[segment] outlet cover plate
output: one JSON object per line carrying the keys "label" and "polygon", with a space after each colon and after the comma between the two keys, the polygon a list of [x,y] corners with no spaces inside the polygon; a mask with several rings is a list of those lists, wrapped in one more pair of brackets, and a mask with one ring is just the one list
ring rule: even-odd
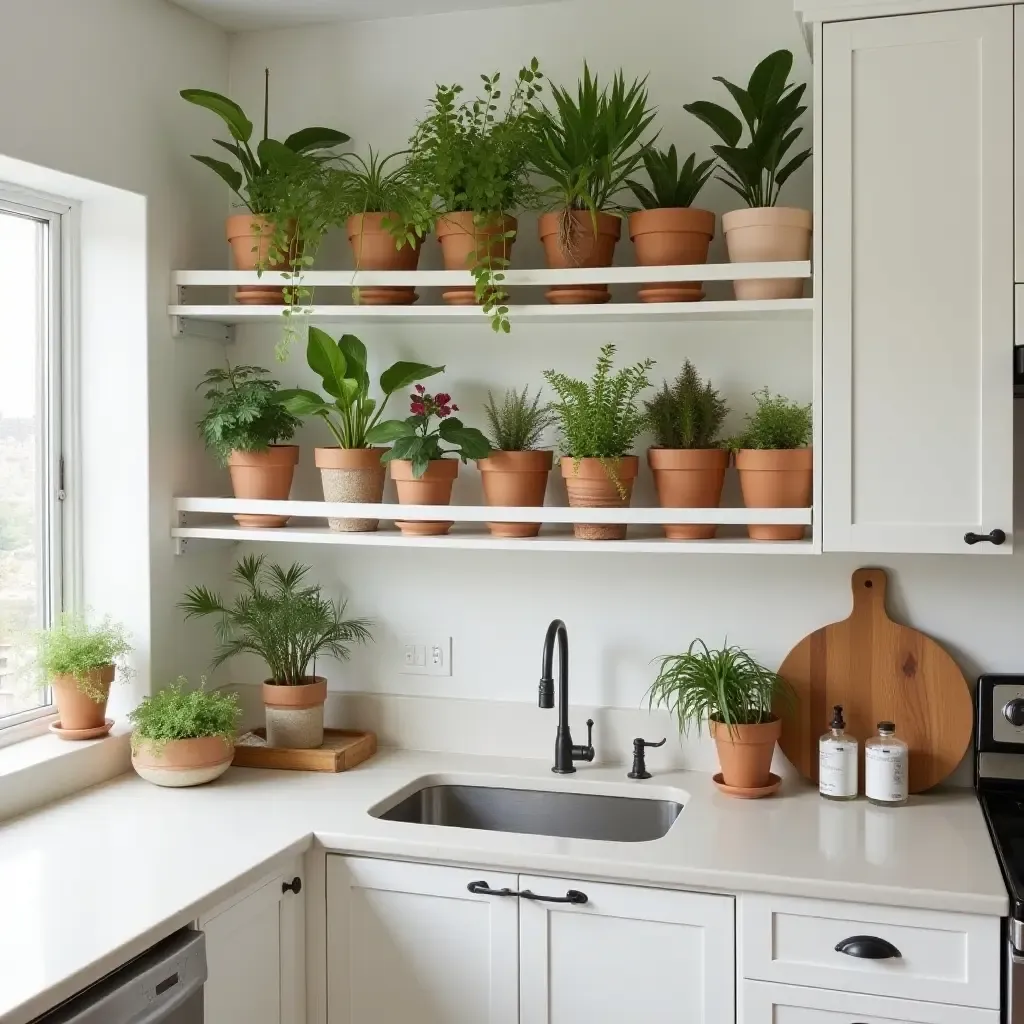
{"label": "outlet cover plate", "polygon": [[398,655],[400,674],[440,677],[450,677],[452,673],[452,638],[443,636],[418,634],[400,636]]}

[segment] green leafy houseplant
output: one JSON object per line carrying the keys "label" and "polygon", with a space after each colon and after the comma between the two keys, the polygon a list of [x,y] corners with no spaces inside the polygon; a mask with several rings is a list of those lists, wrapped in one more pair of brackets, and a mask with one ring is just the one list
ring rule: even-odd
{"label": "green leafy houseplant", "polygon": [[766,388],[754,393],[756,404],[755,413],[746,415],[746,425],[742,432],[728,441],[728,446],[734,450],[751,450],[774,451],[806,448],[811,443],[813,420],[811,406],[796,403],[781,395],[774,395]]}
{"label": "green leafy houseplant", "polygon": [[703,381],[692,361],[686,360],[680,373],[672,384],[665,382],[652,400],[645,403],[648,422],[655,436],[657,446],[666,449],[707,449],[717,447],[720,429],[729,411],[726,402],[709,381]]}
{"label": "green leafy houseplant", "polygon": [[106,700],[106,692],[98,687],[93,675],[96,670],[112,665],[124,680],[132,675],[127,659],[132,650],[129,636],[124,627],[107,617],[91,625],[83,614],[68,611],[61,613],[50,627],[35,633],[37,681],[41,687],[47,686],[56,677],[72,677],[79,691],[97,703]]}
{"label": "green leafy houseplant", "polygon": [[541,403],[542,394],[539,390],[531,400],[528,388],[524,387],[521,392],[513,388],[506,391],[499,406],[490,390],[484,409],[490,426],[490,443],[494,450],[508,452],[520,452],[536,450],[546,430],[557,421],[551,405]]}
{"label": "green leafy houseplant", "polygon": [[134,727],[131,740],[133,753],[137,753],[144,740],[156,755],[171,741],[219,737],[229,742],[234,740],[241,712],[237,695],[205,690],[205,679],[198,689],[190,690],[183,676],[161,691],[146,697],[128,716]]}
{"label": "green leafy houseplant", "polygon": [[340,204],[348,211],[349,215],[377,213],[394,215],[388,226],[395,238],[397,248],[407,245],[414,246],[429,230],[431,222],[431,208],[424,198],[423,189],[414,181],[407,161],[388,169],[393,162],[409,156],[409,150],[396,151],[384,156],[370,147],[367,158],[357,154],[345,154],[340,158],[341,166],[333,171]]}
{"label": "green leafy houseplant", "polygon": [[714,172],[716,161],[713,157],[698,164],[693,152],[680,167],[676,148],[673,143],[666,152],[651,146],[641,151],[643,163],[651,183],[650,188],[630,178],[627,183],[642,208],[647,210],[685,208],[691,207]]}

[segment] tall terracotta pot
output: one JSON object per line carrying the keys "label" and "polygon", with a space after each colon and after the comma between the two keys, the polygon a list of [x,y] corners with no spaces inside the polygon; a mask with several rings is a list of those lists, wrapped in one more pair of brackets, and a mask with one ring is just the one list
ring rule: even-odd
{"label": "tall terracotta pot", "polygon": [[[289,498],[294,472],[299,456],[299,446],[285,445],[273,445],[265,452],[249,452],[233,451],[229,458],[229,470],[235,497],[241,499],[268,500],[285,500]],[[240,514],[233,517],[242,527],[255,529],[284,527],[288,523],[289,516]]]}
{"label": "tall terracotta pot", "polygon": [[[530,451],[495,451],[487,458],[478,461],[486,504],[494,506],[531,507],[543,506],[550,471],[553,465],[553,452],[542,450]],[[538,536],[541,523],[494,523],[487,524],[492,535],[501,538],[525,538]]]}
{"label": "tall terracotta pot", "polygon": [[[595,458],[585,458],[578,460],[568,457],[561,458],[561,472],[566,484],[569,506],[576,508],[625,508],[629,506],[640,460],[635,456],[625,456],[617,460],[602,460]],[[580,540],[625,540],[628,527],[624,524],[595,525],[591,524],[574,524],[574,535]],[[620,493],[609,471],[613,472],[620,483],[625,494]]]}
{"label": "tall terracotta pot", "polygon": [[[448,505],[451,501],[453,484],[458,475],[459,463],[456,459],[432,460],[423,476],[417,479],[413,476],[411,461],[395,459],[389,463],[391,475],[397,486],[399,503],[414,505]],[[396,524],[403,534],[411,536],[434,536],[447,534],[454,522],[449,521],[397,521]]]}
{"label": "tall terracotta pot", "polygon": [[[393,234],[383,226],[385,221],[397,220],[397,215],[386,213],[365,213],[351,216],[346,224],[348,238],[353,250],[356,269],[360,271],[415,271],[418,266],[421,248],[419,239],[413,247],[406,242],[399,248]],[[416,302],[418,297],[415,287],[362,287],[358,289],[359,305],[407,305]]]}
{"label": "tall terracotta pot", "polygon": [[234,753],[234,745],[232,741],[220,736],[207,736],[198,738],[171,740],[157,745],[146,739],[133,739],[131,760],[136,772],[146,781],[162,787],[181,788],[205,784],[223,775],[231,764]]}
{"label": "tall terracotta pot", "polygon": [[293,749],[312,749],[321,746],[323,742],[324,705],[327,694],[327,683],[325,678],[316,676],[299,685],[279,685],[268,680],[263,683],[263,700],[265,707],[267,743],[270,747]]}
{"label": "tall terracotta pot", "polygon": [[[736,210],[723,215],[723,229],[730,261],[734,263],[751,262],[803,261],[810,260],[813,222],[812,211],[797,208],[767,207]],[[734,282],[735,297],[742,300],[793,299],[803,297],[805,283],[803,279],[757,279]]]}
{"label": "tall terracotta pot", "polygon": [[[651,448],[646,455],[652,471],[660,505],[664,508],[715,508],[719,506],[730,452],[723,449],[673,449]],[[675,524],[663,526],[666,538],[674,540],[702,540],[714,538],[717,528],[715,524]]]}
{"label": "tall terracotta pot", "polygon": [[729,726],[713,719],[709,722],[709,729],[715,742],[725,786],[747,789],[765,788],[770,782],[772,760],[777,740],[781,735],[781,720],[776,718],[768,722],[751,725],[737,725]]}
{"label": "tall terracotta pot", "polygon": [[[638,211],[630,214],[629,231],[634,244],[637,264],[641,266],[670,266],[703,264],[707,262],[709,248],[715,232],[715,214],[706,210],[691,208],[666,208]],[[704,298],[703,282],[674,282],[646,285],[637,292],[642,302],[675,302],[698,301]]]}
{"label": "tall terracotta pot", "polygon": [[[489,252],[491,256],[510,260],[514,238],[503,237],[509,232],[517,232],[519,222],[512,216],[496,217],[484,225],[476,225],[474,213],[458,212],[445,214],[438,218],[435,231],[441,246],[445,270],[470,270],[478,262],[481,256]],[[458,305],[471,305],[477,302],[474,287],[451,287],[441,294],[446,303]]]}
{"label": "tall terracotta pot", "polygon": [[[593,218],[589,211],[559,211],[542,214],[539,220],[539,234],[544,247],[547,266],[552,269],[608,267],[612,265],[615,247],[621,235],[621,218],[605,213],[597,214],[596,232]],[[554,286],[546,292],[547,301],[554,304],[592,304],[608,302],[611,296],[607,284],[587,285]]]}
{"label": "tall terracotta pot", "polygon": [[[785,450],[739,450],[735,457],[744,503],[747,508],[809,508],[812,502],[813,456],[811,448]],[[801,540],[806,532],[803,525],[751,525],[747,528],[751,540],[770,541],[788,541]]]}
{"label": "tall terracotta pot", "polygon": [[[275,223],[267,217],[246,212],[229,216],[226,222],[226,235],[231,248],[236,270],[252,271],[261,268],[271,271],[282,271],[290,269],[289,259],[273,262],[269,261],[269,253],[276,229]],[[284,288],[271,286],[239,286],[235,292],[236,303],[250,305],[279,305],[284,303]],[[293,246],[293,242],[289,241],[289,251]]]}
{"label": "tall terracotta pot", "polygon": [[111,664],[92,669],[86,676],[86,684],[91,691],[101,696],[99,700],[89,693],[83,692],[76,677],[72,675],[56,675],[51,680],[51,685],[56,703],[62,734],[78,731],[101,729],[105,724],[105,717],[110,688],[115,676],[115,666]]}
{"label": "tall terracotta pot", "polygon": [[[315,465],[320,469],[325,502],[378,503],[382,500],[386,474],[381,458],[388,448],[348,449],[331,447],[315,449]],[[379,521],[375,519],[328,518],[330,530],[338,532],[374,532],[378,529]]]}

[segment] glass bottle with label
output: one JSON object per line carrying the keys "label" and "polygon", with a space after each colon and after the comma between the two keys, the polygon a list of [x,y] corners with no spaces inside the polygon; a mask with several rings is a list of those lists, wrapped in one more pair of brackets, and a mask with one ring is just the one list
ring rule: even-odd
{"label": "glass bottle with label", "polygon": [[865,742],[865,792],[868,800],[877,805],[886,806],[907,804],[909,792],[909,746],[895,736],[895,725],[891,722],[879,722],[878,735]]}
{"label": "glass bottle with label", "polygon": [[858,757],[859,745],[857,740],[846,734],[842,705],[835,705],[829,731],[819,738],[819,792],[822,797],[833,800],[854,800],[858,793]]}

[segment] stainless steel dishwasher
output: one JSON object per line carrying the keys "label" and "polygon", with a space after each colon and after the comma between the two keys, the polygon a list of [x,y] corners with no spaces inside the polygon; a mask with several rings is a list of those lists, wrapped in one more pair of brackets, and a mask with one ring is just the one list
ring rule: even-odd
{"label": "stainless steel dishwasher", "polygon": [[204,1024],[203,987],[207,977],[204,934],[184,928],[37,1020],[34,1024]]}

